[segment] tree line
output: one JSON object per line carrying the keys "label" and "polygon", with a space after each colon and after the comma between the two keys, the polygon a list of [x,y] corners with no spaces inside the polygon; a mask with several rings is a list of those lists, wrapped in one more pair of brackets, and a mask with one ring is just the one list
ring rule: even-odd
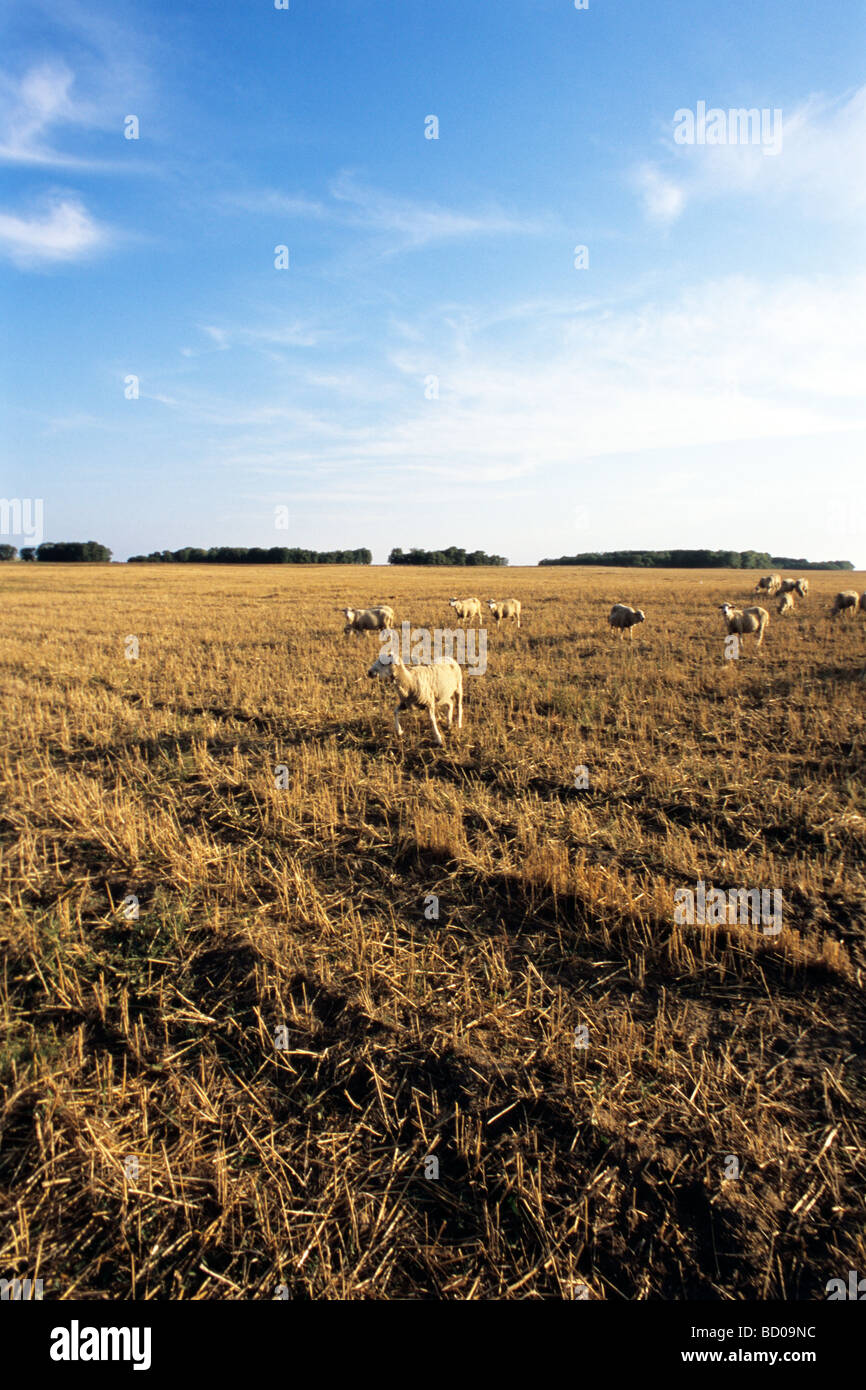
{"label": "tree line", "polygon": [[[801,571],[816,570],[854,570],[854,564],[848,560],[810,561],[801,557],[772,556],[764,551],[677,550],[628,550],[584,553],[540,560],[539,566],[591,566],[663,568],[719,568],[761,570],[778,569]],[[372,565],[372,552],[367,548],[330,551],[317,551],[296,547],[254,547],[216,546],[211,548],[185,547],[175,551],[154,551],[147,555],[130,555],[128,563],[259,564],[337,564]],[[113,554],[109,548],[95,541],[44,542],[37,547],[22,547],[20,551],[12,544],[0,544],[0,561],[87,562],[109,562]],[[507,557],[450,546],[439,550],[426,550],[415,547],[406,552],[399,548],[392,549],[387,560],[390,565],[433,566],[508,566]]]}
{"label": "tree line", "polygon": [[774,568],[790,570],[854,570],[853,562],[845,560],[814,562],[805,559],[770,555],[766,552],[711,550],[704,549],[692,550],[675,549],[667,551],[648,550],[644,551],[630,550],[585,553],[540,560],[539,566],[559,565],[580,566],[599,565],[617,567],[695,568],[700,569],[719,568],[763,570]]}
{"label": "tree line", "polygon": [[497,555],[489,555],[481,550],[468,552],[461,547],[450,546],[443,549],[430,551],[415,547],[406,552],[399,548],[392,549],[388,558],[388,563],[394,565],[461,566],[508,566],[508,558]]}
{"label": "tree line", "polygon": [[45,542],[36,547],[21,547],[20,556],[17,547],[7,544],[0,545],[0,561],[12,561],[18,558],[26,562],[40,561],[47,562],[107,562],[111,560],[112,552],[108,547],[94,541],[84,542]]}
{"label": "tree line", "polygon": [[184,547],[176,551],[154,551],[147,555],[135,555],[129,557],[128,563],[259,564],[341,564],[368,565],[372,563],[372,552],[366,548],[322,552],[307,549],[274,546],[269,548],[226,546],[216,546],[211,548]]}

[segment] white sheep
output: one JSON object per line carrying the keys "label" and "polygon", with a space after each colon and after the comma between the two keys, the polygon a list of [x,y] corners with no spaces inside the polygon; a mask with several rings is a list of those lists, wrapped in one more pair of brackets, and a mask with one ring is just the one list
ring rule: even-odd
{"label": "white sheep", "polygon": [[368,677],[392,681],[400,697],[395,713],[395,731],[401,738],[403,732],[399,718],[401,710],[412,708],[427,709],[437,743],[442,747],[443,741],[436,717],[436,705],[448,705],[448,728],[452,727],[455,702],[457,707],[457,728],[462,728],[463,680],[461,667],[452,657],[444,658],[432,664],[407,667],[398,656],[383,651],[368,670]]}
{"label": "white sheep", "polygon": [[754,632],[758,633],[756,645],[762,644],[764,634],[769,622],[769,614],[765,608],[754,606],[742,610],[734,607],[729,603],[725,603],[719,606],[726,624],[728,634],[745,634]]}
{"label": "white sheep", "polygon": [[498,628],[503,620],[515,621],[519,630],[521,623],[521,601],[515,598],[503,600],[487,600],[487,604],[492,614],[496,619]]}
{"label": "white sheep", "polygon": [[348,608],[341,610],[347,619],[344,634],[354,631],[359,634],[370,631],[379,631],[393,628],[395,619],[394,610],[386,605],[380,605],[366,609],[359,609]]}
{"label": "white sheep", "polygon": [[840,614],[849,611],[856,615],[861,598],[857,591],[850,590],[839,592],[835,597],[834,604],[830,614],[831,618],[835,617]]}
{"label": "white sheep", "polygon": [[633,635],[632,630],[634,626],[645,621],[645,613],[641,610],[636,610],[624,603],[615,603],[612,608],[609,617],[609,623],[612,630],[619,632],[620,641],[627,630],[631,641]]}
{"label": "white sheep", "polygon": [[770,597],[774,596],[779,590],[782,583],[782,579],[780,575],[776,573],[760,578],[754,589],[754,593],[762,593]]}
{"label": "white sheep", "polygon": [[785,592],[780,595],[777,606],[777,610],[780,615],[784,615],[790,612],[794,609],[794,600],[791,592]]}
{"label": "white sheep", "polygon": [[455,597],[450,599],[449,604],[455,611],[459,622],[467,621],[470,626],[473,619],[477,616],[479,629],[482,623],[482,606],[480,601],[477,597],[473,597],[461,600]]}
{"label": "white sheep", "polygon": [[782,596],[795,593],[804,599],[808,593],[808,580],[799,579],[786,579],[782,581],[779,590],[779,592]]}

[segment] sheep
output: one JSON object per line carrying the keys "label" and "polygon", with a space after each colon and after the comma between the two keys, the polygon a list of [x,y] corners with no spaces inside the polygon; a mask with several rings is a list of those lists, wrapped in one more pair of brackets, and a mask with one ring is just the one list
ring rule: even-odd
{"label": "sheep", "polygon": [[742,610],[735,608],[729,603],[725,603],[719,606],[725,621],[728,634],[745,634],[754,632],[758,633],[756,645],[762,644],[764,634],[769,622],[769,614],[765,608],[754,606]]}
{"label": "sheep", "polygon": [[632,630],[634,626],[645,621],[645,613],[641,610],[636,610],[623,603],[616,603],[612,608],[608,620],[612,631],[618,631],[621,641],[625,631],[627,630],[631,641],[633,636]]}
{"label": "sheep", "polygon": [[462,670],[458,662],[449,656],[429,665],[407,667],[398,656],[383,651],[368,669],[368,677],[392,681],[400,696],[394,719],[396,733],[402,738],[403,731],[400,722],[400,711],[411,707],[427,709],[437,743],[442,747],[443,741],[436,719],[436,705],[448,705],[448,728],[452,727],[455,701],[457,708],[457,729],[462,728],[463,690]]}
{"label": "sheep", "polygon": [[461,600],[455,597],[450,599],[449,604],[456,612],[459,622],[467,621],[470,626],[473,619],[477,616],[480,629],[482,622],[482,606],[479,598],[473,597]]}
{"label": "sheep", "polygon": [[521,601],[515,598],[503,600],[487,600],[487,604],[492,614],[496,619],[498,628],[503,620],[515,620],[518,630],[521,625]]}
{"label": "sheep", "polygon": [[782,581],[779,590],[780,595],[784,595],[796,593],[804,599],[808,593],[808,580],[799,579],[786,579]]}
{"label": "sheep", "polygon": [[395,619],[394,610],[386,605],[381,605],[366,609],[358,609],[348,608],[341,610],[347,619],[344,634],[355,631],[358,635],[370,631],[379,631],[393,628]]}
{"label": "sheep", "polygon": [[866,591],[860,596],[859,609],[862,612],[866,612]]}
{"label": "sheep", "polygon": [[856,616],[861,599],[860,595],[854,590],[838,592],[835,598],[834,603],[829,616],[833,618],[840,614],[850,610]]}
{"label": "sheep", "polygon": [[791,592],[785,592],[780,595],[777,606],[777,610],[780,615],[784,615],[790,612],[794,609],[794,600]]}
{"label": "sheep", "polygon": [[780,589],[782,582],[780,574],[772,574],[762,577],[755,586],[754,592],[766,594],[769,597],[774,596]]}

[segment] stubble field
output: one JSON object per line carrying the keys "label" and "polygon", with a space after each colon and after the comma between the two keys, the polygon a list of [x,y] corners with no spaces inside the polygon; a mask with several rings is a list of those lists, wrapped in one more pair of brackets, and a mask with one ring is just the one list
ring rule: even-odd
{"label": "stubble field", "polygon": [[[0,1276],[43,1278],[46,1299],[430,1298],[823,1299],[828,1279],[866,1270],[864,1107],[866,824],[863,718],[866,618],[827,620],[830,596],[866,576],[812,573],[810,598],[771,625],[762,649],[725,661],[719,602],[751,601],[752,573],[542,569],[474,570],[2,566],[0,885],[2,1123],[0,1127]],[[340,606],[385,601],[413,625],[450,627],[449,596],[521,597],[523,630],[488,634],[488,671],[465,681],[464,727],[437,749],[424,716],[407,713],[398,747],[391,691],[364,676],[379,639],[343,637]],[[776,937],[751,924],[677,925],[673,893],[697,884],[781,890],[785,924]],[[631,644],[609,636],[605,616],[616,599],[647,610]],[[124,656],[128,635],[139,638],[138,660]]]}

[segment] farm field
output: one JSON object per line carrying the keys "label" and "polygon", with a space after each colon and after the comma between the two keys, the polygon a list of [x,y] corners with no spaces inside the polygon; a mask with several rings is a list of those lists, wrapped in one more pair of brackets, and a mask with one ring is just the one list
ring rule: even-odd
{"label": "farm field", "polygon": [[[43,1279],[46,1299],[300,1299],[572,1299],[757,1299],[824,1300],[827,1280],[866,1269],[866,1007],[866,766],[863,717],[866,617],[827,619],[837,590],[866,587],[864,574],[810,573],[811,595],[781,620],[772,600],[765,644],[726,661],[720,602],[753,603],[754,571],[8,565],[1,566],[0,713],[3,729],[0,876],[2,1126],[0,1130],[0,1274]],[[424,714],[407,712],[401,746],[393,730],[393,690],[366,677],[379,637],[343,635],[342,607],[384,601],[416,626],[452,628],[451,594],[522,599],[522,630],[488,629],[487,672],[465,678],[464,725],[437,748]],[[780,891],[783,928],[675,922],[675,892],[698,884]],[[608,632],[607,613],[617,599],[645,609],[647,620],[622,642]]]}

